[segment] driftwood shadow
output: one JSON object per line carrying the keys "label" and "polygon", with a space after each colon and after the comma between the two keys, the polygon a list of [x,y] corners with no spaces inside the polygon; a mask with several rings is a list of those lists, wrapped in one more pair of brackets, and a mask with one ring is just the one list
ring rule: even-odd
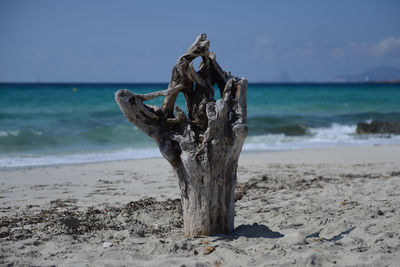
{"label": "driftwood shadow", "polygon": [[255,223],[251,225],[250,224],[238,226],[230,235],[222,235],[221,234],[220,239],[229,239],[231,240],[236,239],[240,237],[255,238],[267,238],[271,239],[280,238],[284,237],[284,235],[278,232],[275,232],[270,229],[265,225],[256,223]]}

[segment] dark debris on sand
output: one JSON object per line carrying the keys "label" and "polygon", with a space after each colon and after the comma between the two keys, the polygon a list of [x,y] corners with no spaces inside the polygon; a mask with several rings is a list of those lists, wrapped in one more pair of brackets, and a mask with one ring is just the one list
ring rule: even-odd
{"label": "dark debris on sand", "polygon": [[[73,235],[81,235],[101,230],[129,230],[133,236],[143,237],[150,234],[163,237],[173,230],[182,228],[183,223],[181,203],[179,199],[162,201],[158,201],[153,198],[147,198],[137,201],[133,201],[121,206],[110,206],[106,205],[100,208],[92,206],[86,209],[80,209],[76,204],[77,200],[74,199],[58,200],[51,201],[48,206],[40,210],[28,209],[22,211],[13,216],[5,216],[0,218],[0,238],[7,240],[18,240],[31,238],[37,234],[44,234],[49,236],[66,234]],[[162,217],[166,213],[170,213],[169,220],[158,222],[158,219]]]}
{"label": "dark debris on sand", "polygon": [[[43,236],[51,237],[57,235],[82,235],[92,233],[103,230],[129,230],[132,236],[143,237],[150,235],[154,235],[161,238],[170,235],[171,232],[175,230],[182,234],[183,220],[182,208],[180,199],[168,199],[164,201],[158,201],[153,198],[145,198],[122,205],[113,205],[93,206],[86,208],[82,208],[77,205],[78,199],[57,199],[44,206],[30,205],[11,216],[4,216],[0,218],[0,239],[13,241],[28,239],[34,237]],[[236,190],[235,201],[239,201],[247,192],[250,189],[256,189],[257,182],[252,180],[246,183],[239,183]]]}
{"label": "dark debris on sand", "polygon": [[[0,237],[4,240],[22,240],[34,237],[40,235],[50,236],[67,234],[68,235],[82,235],[103,230],[129,230],[132,235],[138,237],[144,237],[150,235],[154,235],[158,237],[165,237],[175,230],[182,232],[183,222],[182,208],[180,199],[168,199],[164,201],[158,201],[154,198],[145,198],[122,205],[115,205],[93,206],[86,208],[81,208],[77,205],[78,199],[59,199],[51,201],[47,206],[27,205],[26,209],[22,209],[12,216],[4,216],[0,218]],[[245,183],[239,183],[236,190],[235,201],[239,201],[250,189],[257,189],[257,182],[253,180]]]}
{"label": "dark debris on sand", "polygon": [[[182,235],[183,219],[181,203],[180,199],[170,199],[163,201],[158,201],[153,198],[146,198],[137,201],[133,201],[123,205],[112,205],[107,204],[85,208],[79,207],[76,199],[57,199],[44,206],[29,205],[24,209],[19,209],[15,215],[4,216],[0,218],[0,239],[7,240],[22,240],[43,235],[50,237],[57,235],[82,235],[103,230],[128,230],[132,236],[143,237],[151,235],[162,238],[169,235],[173,232],[178,235]],[[323,184],[330,183],[342,183],[354,178],[369,178],[378,179],[393,176],[399,176],[400,171],[395,170],[385,175],[381,174],[369,174],[368,177],[364,174],[343,173],[336,179],[313,174],[309,175],[304,174],[297,177],[287,177],[283,179],[268,173],[259,177],[255,177],[244,183],[238,183],[236,189],[235,202],[240,201],[247,195],[251,195],[250,191],[261,191],[265,193],[288,189],[300,191],[312,188],[322,188]],[[340,203],[344,206],[347,202]],[[382,216],[382,212],[377,214]]]}

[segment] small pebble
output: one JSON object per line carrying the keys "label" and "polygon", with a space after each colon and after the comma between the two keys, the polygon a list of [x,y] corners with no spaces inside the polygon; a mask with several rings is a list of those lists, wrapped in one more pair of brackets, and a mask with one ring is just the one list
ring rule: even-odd
{"label": "small pebble", "polygon": [[103,245],[104,248],[112,247],[113,245],[113,243],[111,242],[104,242]]}

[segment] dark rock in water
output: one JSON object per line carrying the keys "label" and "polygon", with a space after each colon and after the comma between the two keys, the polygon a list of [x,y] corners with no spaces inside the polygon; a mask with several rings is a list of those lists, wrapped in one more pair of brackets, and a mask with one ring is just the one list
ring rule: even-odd
{"label": "dark rock in water", "polygon": [[293,124],[295,125],[290,125],[279,127],[272,129],[271,130],[272,133],[282,133],[288,136],[297,136],[304,135],[308,133],[308,131],[307,127],[301,124]]}
{"label": "dark rock in water", "polygon": [[370,123],[366,123],[362,122],[357,124],[357,128],[356,130],[357,134],[382,134],[387,133],[396,134],[400,134],[400,123],[396,122],[380,121],[373,121]]}

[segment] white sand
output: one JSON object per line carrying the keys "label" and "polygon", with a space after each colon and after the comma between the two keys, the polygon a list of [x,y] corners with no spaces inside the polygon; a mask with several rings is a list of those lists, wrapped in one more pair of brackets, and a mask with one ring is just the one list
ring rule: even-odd
{"label": "white sand", "polygon": [[[400,259],[400,146],[373,146],[311,149],[250,154],[242,154],[239,164],[238,177],[241,187],[247,189],[247,193],[236,204],[236,232],[230,236],[216,237],[184,238],[179,224],[179,213],[177,201],[170,210],[165,202],[157,203],[149,202],[148,208],[138,205],[134,210],[127,209],[126,203],[149,197],[162,201],[179,197],[179,190],[171,169],[165,159],[152,159],[77,165],[55,166],[4,171],[0,172],[1,196],[0,264],[78,266],[88,264],[94,266],[104,265],[155,266],[162,264],[166,266],[196,266],[220,266],[307,265],[389,265],[396,266]],[[82,229],[90,205],[104,212],[96,220],[105,224],[94,231],[70,232],[74,225],[64,218],[77,218]]]}

